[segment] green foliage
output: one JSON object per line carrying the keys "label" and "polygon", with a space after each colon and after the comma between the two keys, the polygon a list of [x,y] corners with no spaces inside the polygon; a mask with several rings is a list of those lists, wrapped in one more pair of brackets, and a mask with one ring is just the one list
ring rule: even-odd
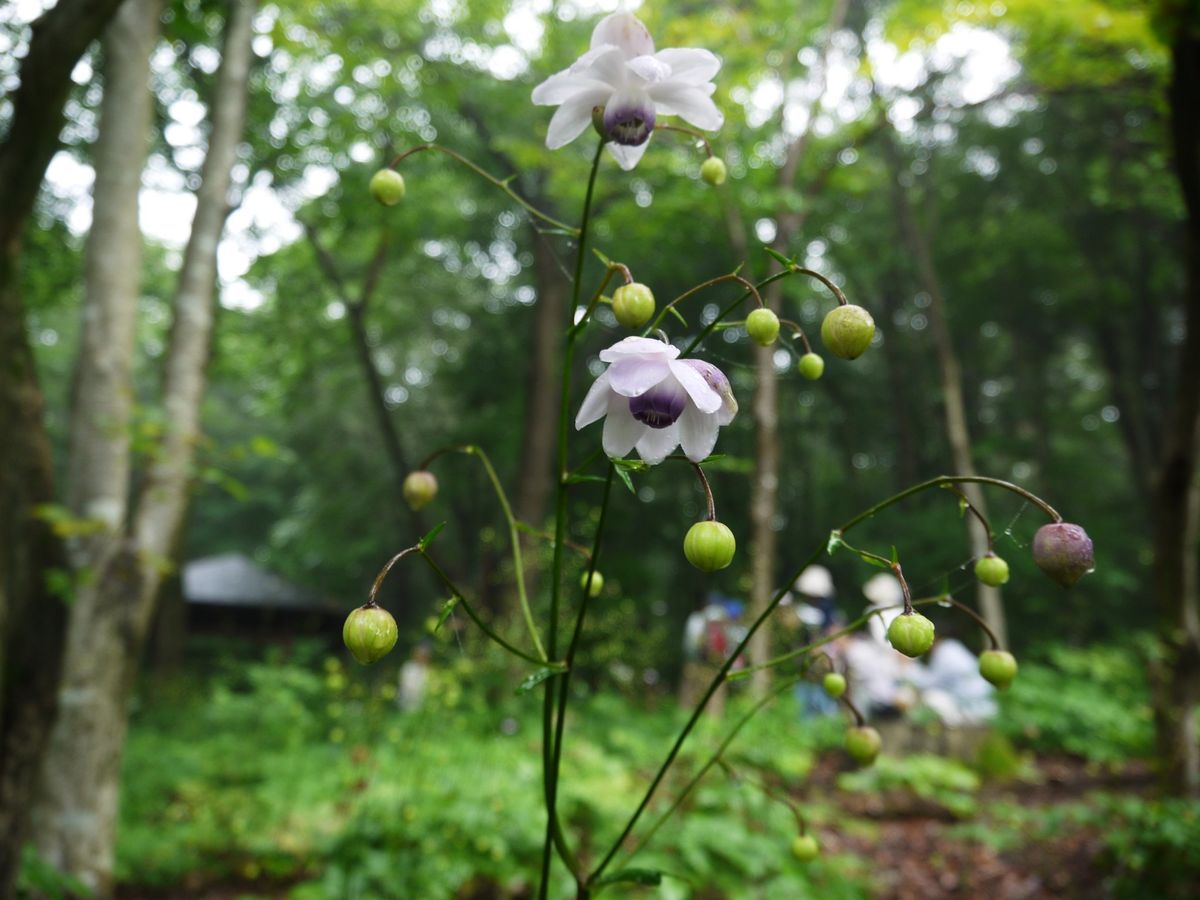
{"label": "green foliage", "polygon": [[1148,756],[1152,750],[1153,726],[1143,653],[1129,646],[1103,646],[1084,649],[1059,646],[1049,649],[1043,662],[1021,660],[1021,672],[1009,690],[998,694],[1002,712],[996,726],[1019,745],[1045,752],[1065,752],[1097,762],[1112,763],[1131,758]]}
{"label": "green foliage", "polygon": [[1183,900],[1194,895],[1196,886],[1200,881],[1200,801],[1180,799],[1146,800],[1138,798],[1114,798],[1104,811],[1108,813],[1102,833],[1116,871],[1110,883],[1114,896],[1131,900],[1151,896],[1171,900]]}
{"label": "green foliage", "polygon": [[979,776],[968,767],[960,762],[931,754],[908,754],[902,757],[881,755],[871,767],[838,776],[838,786],[845,791],[873,794],[886,794],[893,792],[910,795],[937,806],[958,817],[968,817],[976,811],[976,793],[980,785]]}

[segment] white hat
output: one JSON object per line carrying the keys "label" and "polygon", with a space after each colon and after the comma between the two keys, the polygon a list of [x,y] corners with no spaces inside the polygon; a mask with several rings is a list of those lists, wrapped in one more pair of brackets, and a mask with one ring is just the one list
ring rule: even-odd
{"label": "white hat", "polygon": [[892,573],[882,572],[875,575],[863,585],[863,595],[876,606],[890,606],[899,604],[903,602],[903,591],[899,581]]}
{"label": "white hat", "polygon": [[809,565],[796,580],[795,589],[806,596],[814,598],[822,598],[834,596],[835,591],[831,575],[828,569],[820,565]]}

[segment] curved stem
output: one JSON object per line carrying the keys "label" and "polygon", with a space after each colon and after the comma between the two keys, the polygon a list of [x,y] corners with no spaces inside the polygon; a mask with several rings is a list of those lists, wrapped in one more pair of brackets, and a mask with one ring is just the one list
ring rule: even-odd
{"label": "curved stem", "polygon": [[[746,287],[747,291],[738,299],[737,304],[752,295],[760,308],[764,307],[764,302],[756,285],[734,272],[715,277],[692,287],[666,304],[646,329],[645,334],[649,333],[658,327],[667,313],[672,311],[681,302],[691,296],[709,287],[728,281],[734,281]],[[723,312],[721,318],[727,314],[728,310]]]}
{"label": "curved stem", "polygon": [[548,666],[557,667],[562,664],[549,662],[545,659],[539,658],[519,649],[503,638],[481,619],[467,600],[465,596],[431,557],[427,550],[420,550],[421,555],[437,576],[457,600],[467,614],[488,637],[512,654],[539,666]]}
{"label": "curved stem", "polygon": [[996,635],[983,618],[973,610],[950,595],[945,595],[942,599],[943,602],[948,602],[963,612],[969,615],[984,631],[991,642],[993,650],[1001,650],[1001,645]]}
{"label": "curved stem", "polygon": [[[702,329],[698,335],[693,339],[680,355],[680,358],[686,358],[712,333],[725,318],[745,300],[752,295],[749,290],[739,296],[722,309],[716,318]],[[754,287],[760,291],[769,284],[794,274],[791,269],[785,269],[756,283]]]}
{"label": "curved stem", "polygon": [[796,274],[803,274],[818,280],[832,292],[837,300],[839,305],[848,305],[847,299],[839,287],[827,277],[817,271],[802,267],[793,264],[790,268],[790,271]]}
{"label": "curved stem", "polygon": [[708,157],[712,157],[714,154],[710,143],[706,137],[700,132],[683,126],[662,124],[655,124],[655,131],[671,131],[689,136],[701,142],[704,146]]}
{"label": "curved stem", "polygon": [[767,797],[786,806],[794,817],[800,834],[805,834],[807,830],[807,823],[797,803],[785,794],[770,786],[766,782],[740,773],[727,761],[722,758],[717,761],[729,778],[734,781],[744,781],[759,790]]}
{"label": "curved stem", "polygon": [[401,559],[410,553],[420,551],[419,545],[415,545],[401,551],[395,555],[385,564],[377,575],[370,590],[367,603],[363,606],[370,607],[377,606],[377,595],[386,577],[394,565]]}
{"label": "curved stem", "polygon": [[[556,511],[547,645],[551,656],[557,652],[558,616],[562,590],[562,563],[567,521],[567,467],[572,365],[576,340],[582,329],[573,325],[568,327],[563,356],[556,461]],[[547,821],[538,894],[540,900],[547,898],[552,845],[556,847],[570,867],[573,857],[562,836],[557,815],[557,778],[551,778],[555,750],[553,725],[558,678],[545,680],[543,711],[543,768]],[[604,144],[602,139],[598,144],[593,158],[584,200],[574,272],[571,311],[573,317],[578,306],[582,288],[582,276],[593,196]],[[572,871],[578,882],[582,877],[572,866]]]}
{"label": "curved stem", "polygon": [[512,178],[500,179],[492,175],[470,160],[455,151],[435,143],[428,143],[413,147],[397,155],[387,167],[394,168],[406,158],[420,152],[435,151],[447,155],[473,171],[506,194],[534,217],[547,223],[572,235],[577,235],[579,230],[558,220],[543,212],[512,190],[508,183]]}
{"label": "curved stem", "polygon": [[852,701],[848,693],[845,693],[840,699],[851,712],[854,716],[857,727],[863,727],[866,721],[860,710]]}
{"label": "curved stem", "polygon": [[[788,591],[788,587],[826,552],[824,545],[815,550],[794,573],[790,575],[749,628],[746,634],[721,667],[684,726],[641,800],[617,839],[598,865],[588,877],[591,882],[603,872],[633,829],[680,750],[699,720],[704,708],[756,632],[774,611]],[[984,476],[938,476],[902,491],[870,507],[847,521],[838,531],[843,534],[884,510],[918,493],[948,484],[965,483],[987,484],[1008,490],[1037,505],[1056,523],[1063,520],[1054,508],[1027,490],[1009,482]]]}
{"label": "curved stem", "polygon": [[970,501],[966,494],[956,486],[950,485],[945,487],[959,497],[960,503],[965,509],[975,516],[982,526],[987,538],[988,554],[994,553],[993,540],[993,532],[987,519]]}
{"label": "curved stem", "polygon": [[813,353],[812,348],[806,335],[801,326],[793,320],[780,318],[781,324],[787,326],[793,330],[794,336],[799,338],[803,346],[806,353]]}
{"label": "curved stem", "polygon": [[707,508],[706,521],[716,521],[714,497],[709,482],[700,464],[689,460],[700,482],[706,496]]}

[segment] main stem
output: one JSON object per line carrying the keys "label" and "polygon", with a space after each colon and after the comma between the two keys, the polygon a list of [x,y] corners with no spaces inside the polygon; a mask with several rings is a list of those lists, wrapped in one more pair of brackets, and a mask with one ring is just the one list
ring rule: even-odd
{"label": "main stem", "polygon": [[[574,324],[574,317],[582,291],[582,276],[594,189],[604,143],[600,141],[595,152],[588,180],[580,226],[572,290],[572,301],[569,312],[573,320],[567,332],[563,358],[561,396],[557,443],[555,540],[553,552],[550,607],[547,635],[547,649],[550,659],[557,655],[558,616],[562,590],[562,569],[567,520],[567,458],[570,412],[570,390],[574,348],[580,330],[586,319]],[[556,761],[558,752],[554,737],[556,691],[564,689],[557,678],[546,679],[543,709],[543,759],[544,789],[547,818],[539,891],[540,900],[547,898],[552,845],[557,847],[559,853],[579,882],[582,890],[585,883],[562,833],[556,811],[558,774]],[[565,697],[559,708],[565,712]]]}

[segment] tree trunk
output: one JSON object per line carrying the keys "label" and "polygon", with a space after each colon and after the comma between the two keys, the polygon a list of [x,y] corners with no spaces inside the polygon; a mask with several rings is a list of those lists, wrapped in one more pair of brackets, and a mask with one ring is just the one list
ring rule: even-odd
{"label": "tree trunk", "polygon": [[58,146],[63,107],[72,85],[70,76],[79,58],[104,27],[120,0],[62,0],[34,23],[29,50],[19,68],[20,86],[10,94],[12,109],[6,137],[0,147],[0,435],[0,574],[0,897],[9,897],[15,880],[42,753],[54,719],[66,621],[66,606],[49,588],[48,574],[67,571],[66,550],[47,524],[34,516],[36,506],[54,502],[51,452],[42,416],[42,397],[26,332],[25,313],[18,286],[20,243],[47,166]]}
{"label": "tree trunk", "polygon": [[1180,22],[1172,50],[1173,72],[1168,92],[1175,162],[1187,213],[1185,238],[1186,282],[1185,307],[1186,337],[1180,352],[1177,395],[1168,422],[1156,484],[1153,576],[1166,659],[1155,674],[1155,715],[1159,753],[1166,787],[1173,793],[1200,794],[1200,757],[1196,729],[1196,710],[1200,702],[1200,587],[1197,569],[1200,552],[1200,484],[1197,480],[1197,459],[1200,446],[1200,123],[1194,113],[1200,105],[1200,35],[1186,21]]}
{"label": "tree trunk", "polygon": [[37,812],[38,849],[101,896],[111,894],[120,761],[127,727],[127,705],[160,584],[167,569],[186,508],[194,448],[199,436],[199,417],[214,314],[217,248],[224,225],[232,169],[242,131],[251,58],[250,45],[254,4],[249,0],[232,0],[221,64],[211,108],[212,126],[192,228],[175,297],[174,317],[163,388],[166,433],[151,463],[127,536],[98,570],[94,583],[80,594],[73,608],[60,702],[61,710],[44,768],[43,801]]}
{"label": "tree trunk", "polygon": [[[777,501],[779,484],[778,383],[773,358],[777,347],[755,347],[756,390],[752,408],[755,426],[756,465],[751,483],[750,515],[751,531],[751,585],[748,615],[752,622],[766,609],[775,590]],[[819,111],[827,80],[827,62],[833,34],[843,26],[850,0],[834,0],[819,57],[818,82],[810,104],[804,132],[790,143],[777,180],[779,190],[786,195],[794,190],[797,173],[814,133],[813,120]],[[821,190],[825,180],[824,176],[806,187],[800,209],[782,210],[777,216],[777,230],[773,248],[786,256],[802,229],[811,199]],[[747,648],[750,666],[760,666],[771,657],[770,628],[762,627],[753,636]],[[764,300],[768,308],[779,314],[782,306],[782,281],[776,281],[767,288]],[[766,693],[770,680],[770,669],[758,669],[753,676],[752,689],[759,697]],[[779,264],[772,259],[769,274],[779,271]]]}
{"label": "tree trunk", "polygon": [[[893,201],[902,236],[916,264],[919,282],[930,299],[928,314],[941,374],[945,426],[955,475],[975,475],[962,383],[961,368],[956,354],[945,313],[945,300],[928,240],[917,219],[902,174],[902,166],[890,125],[881,142],[891,175]],[[980,613],[1003,647],[1007,645],[1005,614],[999,589],[978,582],[976,594]],[[976,517],[967,515],[966,520],[972,555],[976,559],[989,552],[988,532]],[[961,489],[971,503],[985,519],[987,515],[984,494],[977,484],[963,484]]]}

